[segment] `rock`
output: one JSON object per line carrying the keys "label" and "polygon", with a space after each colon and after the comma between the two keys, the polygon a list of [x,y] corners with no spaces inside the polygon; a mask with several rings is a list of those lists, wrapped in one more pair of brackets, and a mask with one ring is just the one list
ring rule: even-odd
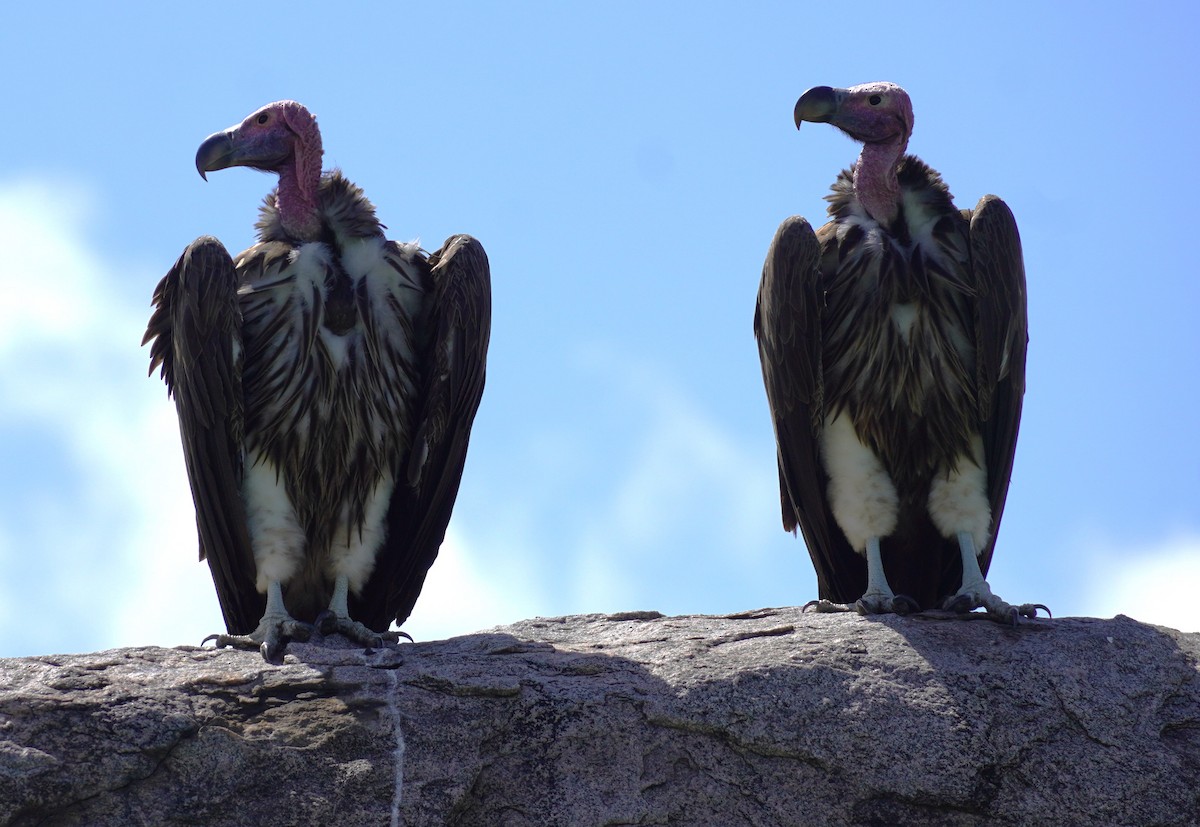
{"label": "rock", "polygon": [[0,823],[15,825],[487,825],[828,825],[1200,825],[1200,638],[1124,618],[1034,620],[1014,629],[986,621],[803,614],[797,609],[769,609],[724,617],[663,617],[655,613],[537,619],[464,637],[371,651],[293,643],[282,667],[243,652],[153,648],[0,660]]}

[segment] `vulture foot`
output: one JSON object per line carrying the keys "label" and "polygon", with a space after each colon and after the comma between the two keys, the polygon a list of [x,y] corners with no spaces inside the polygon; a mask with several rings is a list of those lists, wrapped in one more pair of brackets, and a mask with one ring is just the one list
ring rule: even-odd
{"label": "vulture foot", "polygon": [[855,610],[864,615],[892,613],[903,616],[920,611],[920,606],[911,598],[905,595],[896,595],[889,593],[878,593],[866,592],[854,605]]}
{"label": "vulture foot", "polygon": [[835,603],[826,599],[808,601],[802,608],[802,612],[828,613],[849,612],[856,610],[854,606],[850,604]]}
{"label": "vulture foot", "polygon": [[989,619],[1017,626],[1020,617],[1032,619],[1037,617],[1039,608],[1052,617],[1050,610],[1042,604],[1023,604],[1014,606],[1004,601],[993,593],[980,568],[973,538],[970,533],[964,531],[957,534],[962,556],[963,578],[959,591],[942,601],[942,608],[960,614],[972,612],[975,608],[984,608]]}
{"label": "vulture foot", "polygon": [[287,644],[290,640],[305,641],[310,639],[314,627],[286,615],[281,617],[265,615],[255,630],[247,635],[216,634],[206,637],[201,645],[213,640],[216,648],[228,647],[250,651],[259,650],[265,661],[275,664],[282,663]]}
{"label": "vulture foot", "polygon": [[376,632],[347,616],[326,610],[316,618],[315,625],[322,635],[340,634],[368,649],[382,648],[386,644],[398,644],[401,638],[412,640],[411,636],[402,631],[394,632]]}
{"label": "vulture foot", "polygon": [[942,609],[959,614],[969,613],[978,608],[985,608],[988,618],[999,622],[1016,626],[1021,617],[1032,619],[1037,617],[1039,608],[1052,618],[1052,612],[1043,604],[1028,604],[1013,605],[1006,602],[992,593],[985,585],[983,591],[962,591],[947,598],[942,605]]}
{"label": "vulture foot", "polygon": [[905,595],[873,594],[868,593],[853,604],[836,603],[825,599],[810,601],[803,606],[802,612],[830,613],[843,612],[857,612],[864,615],[893,613],[904,616],[921,610],[919,606],[912,598]]}

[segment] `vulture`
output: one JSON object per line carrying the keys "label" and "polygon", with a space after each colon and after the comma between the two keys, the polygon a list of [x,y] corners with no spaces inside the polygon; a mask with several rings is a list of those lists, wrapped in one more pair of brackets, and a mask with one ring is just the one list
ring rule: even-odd
{"label": "vulture", "polygon": [[992,592],[986,580],[1011,475],[1025,384],[1027,321],[1024,264],[1014,215],[1000,198],[988,194],[971,210],[958,210],[940,174],[906,150],[913,125],[911,99],[902,87],[881,81],[843,89],[821,86],[805,91],[794,107],[795,122],[830,123],[863,146],[857,162],[839,175],[827,197],[830,220],[815,232],[803,217],[790,217],[778,229],[766,256],[753,323],[775,432],[784,529],[801,532],[817,573],[819,598],[806,608],[868,614],[939,609],[960,613],[984,608],[988,617],[1006,622],[1036,617],[1040,604],[1010,605]]}
{"label": "vulture", "polygon": [[338,170],[322,172],[322,141],[315,116],[294,100],[264,105],[237,125],[205,138],[195,157],[200,175],[238,165],[278,174],[278,185],[260,207],[256,243],[233,259],[218,240],[204,235],[189,245],[153,292],[153,310],[142,345],[150,342],[150,373],[157,369],[174,399],[197,521],[200,559],[210,566],[227,633],[209,636],[218,645],[260,650],[268,661],[279,661],[289,640],[338,632],[368,648],[407,634],[387,631],[408,618],[441,545],[460,484],[471,428],[483,392],[490,327],[490,270],[481,243],[467,234],[452,235],[436,253],[387,239],[370,200]]}

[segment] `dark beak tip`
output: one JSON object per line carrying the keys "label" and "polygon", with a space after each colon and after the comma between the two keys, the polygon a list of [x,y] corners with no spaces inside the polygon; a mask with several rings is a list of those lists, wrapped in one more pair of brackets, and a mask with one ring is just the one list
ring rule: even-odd
{"label": "dark beak tip", "polygon": [[207,181],[206,172],[228,168],[237,163],[234,153],[234,144],[228,130],[223,132],[215,133],[204,140],[196,152],[195,161],[197,170],[203,179]]}
{"label": "dark beak tip", "polygon": [[798,129],[803,121],[818,123],[828,123],[835,117],[838,105],[838,90],[828,86],[818,86],[805,91],[797,101],[794,110],[794,118]]}

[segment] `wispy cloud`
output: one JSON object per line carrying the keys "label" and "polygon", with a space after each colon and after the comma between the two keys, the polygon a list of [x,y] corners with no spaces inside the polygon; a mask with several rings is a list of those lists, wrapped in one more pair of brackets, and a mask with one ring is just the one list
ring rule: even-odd
{"label": "wispy cloud", "polygon": [[145,302],[137,306],[121,298],[121,281],[130,272],[106,261],[89,245],[87,228],[96,201],[87,190],[67,182],[26,180],[0,186],[0,248],[6,252],[0,271],[0,288],[9,298],[0,309],[0,432],[7,451],[18,456],[0,479],[5,546],[2,588],[9,611],[1,618],[0,644],[6,654],[77,650],[129,644],[190,642],[197,616],[215,616],[215,598],[202,598],[206,573],[195,562],[195,531],[173,412],[161,385],[146,378],[147,356],[139,346],[155,274],[145,273]]}
{"label": "wispy cloud", "polygon": [[1200,613],[1195,596],[1200,593],[1200,534],[1181,533],[1154,544],[1119,548],[1114,544],[1103,544],[1097,550],[1087,578],[1087,606],[1090,611],[1103,618],[1123,613],[1137,620],[1191,632],[1200,632]]}
{"label": "wispy cloud", "polygon": [[529,588],[537,580],[530,575],[528,555],[507,554],[502,558],[485,559],[452,525],[429,574],[414,612],[403,628],[417,640],[440,639],[514,622],[536,613],[537,591]]}
{"label": "wispy cloud", "polygon": [[574,588],[579,603],[593,602],[606,610],[649,608],[692,612],[721,611],[734,607],[793,602],[816,590],[800,564],[806,554],[801,542],[780,543],[777,478],[770,444],[751,446],[679,386],[666,371],[646,361],[596,348],[588,356],[603,393],[619,400],[633,424],[623,449],[613,451],[620,470],[612,489],[597,491],[596,502],[574,543],[578,558]]}

